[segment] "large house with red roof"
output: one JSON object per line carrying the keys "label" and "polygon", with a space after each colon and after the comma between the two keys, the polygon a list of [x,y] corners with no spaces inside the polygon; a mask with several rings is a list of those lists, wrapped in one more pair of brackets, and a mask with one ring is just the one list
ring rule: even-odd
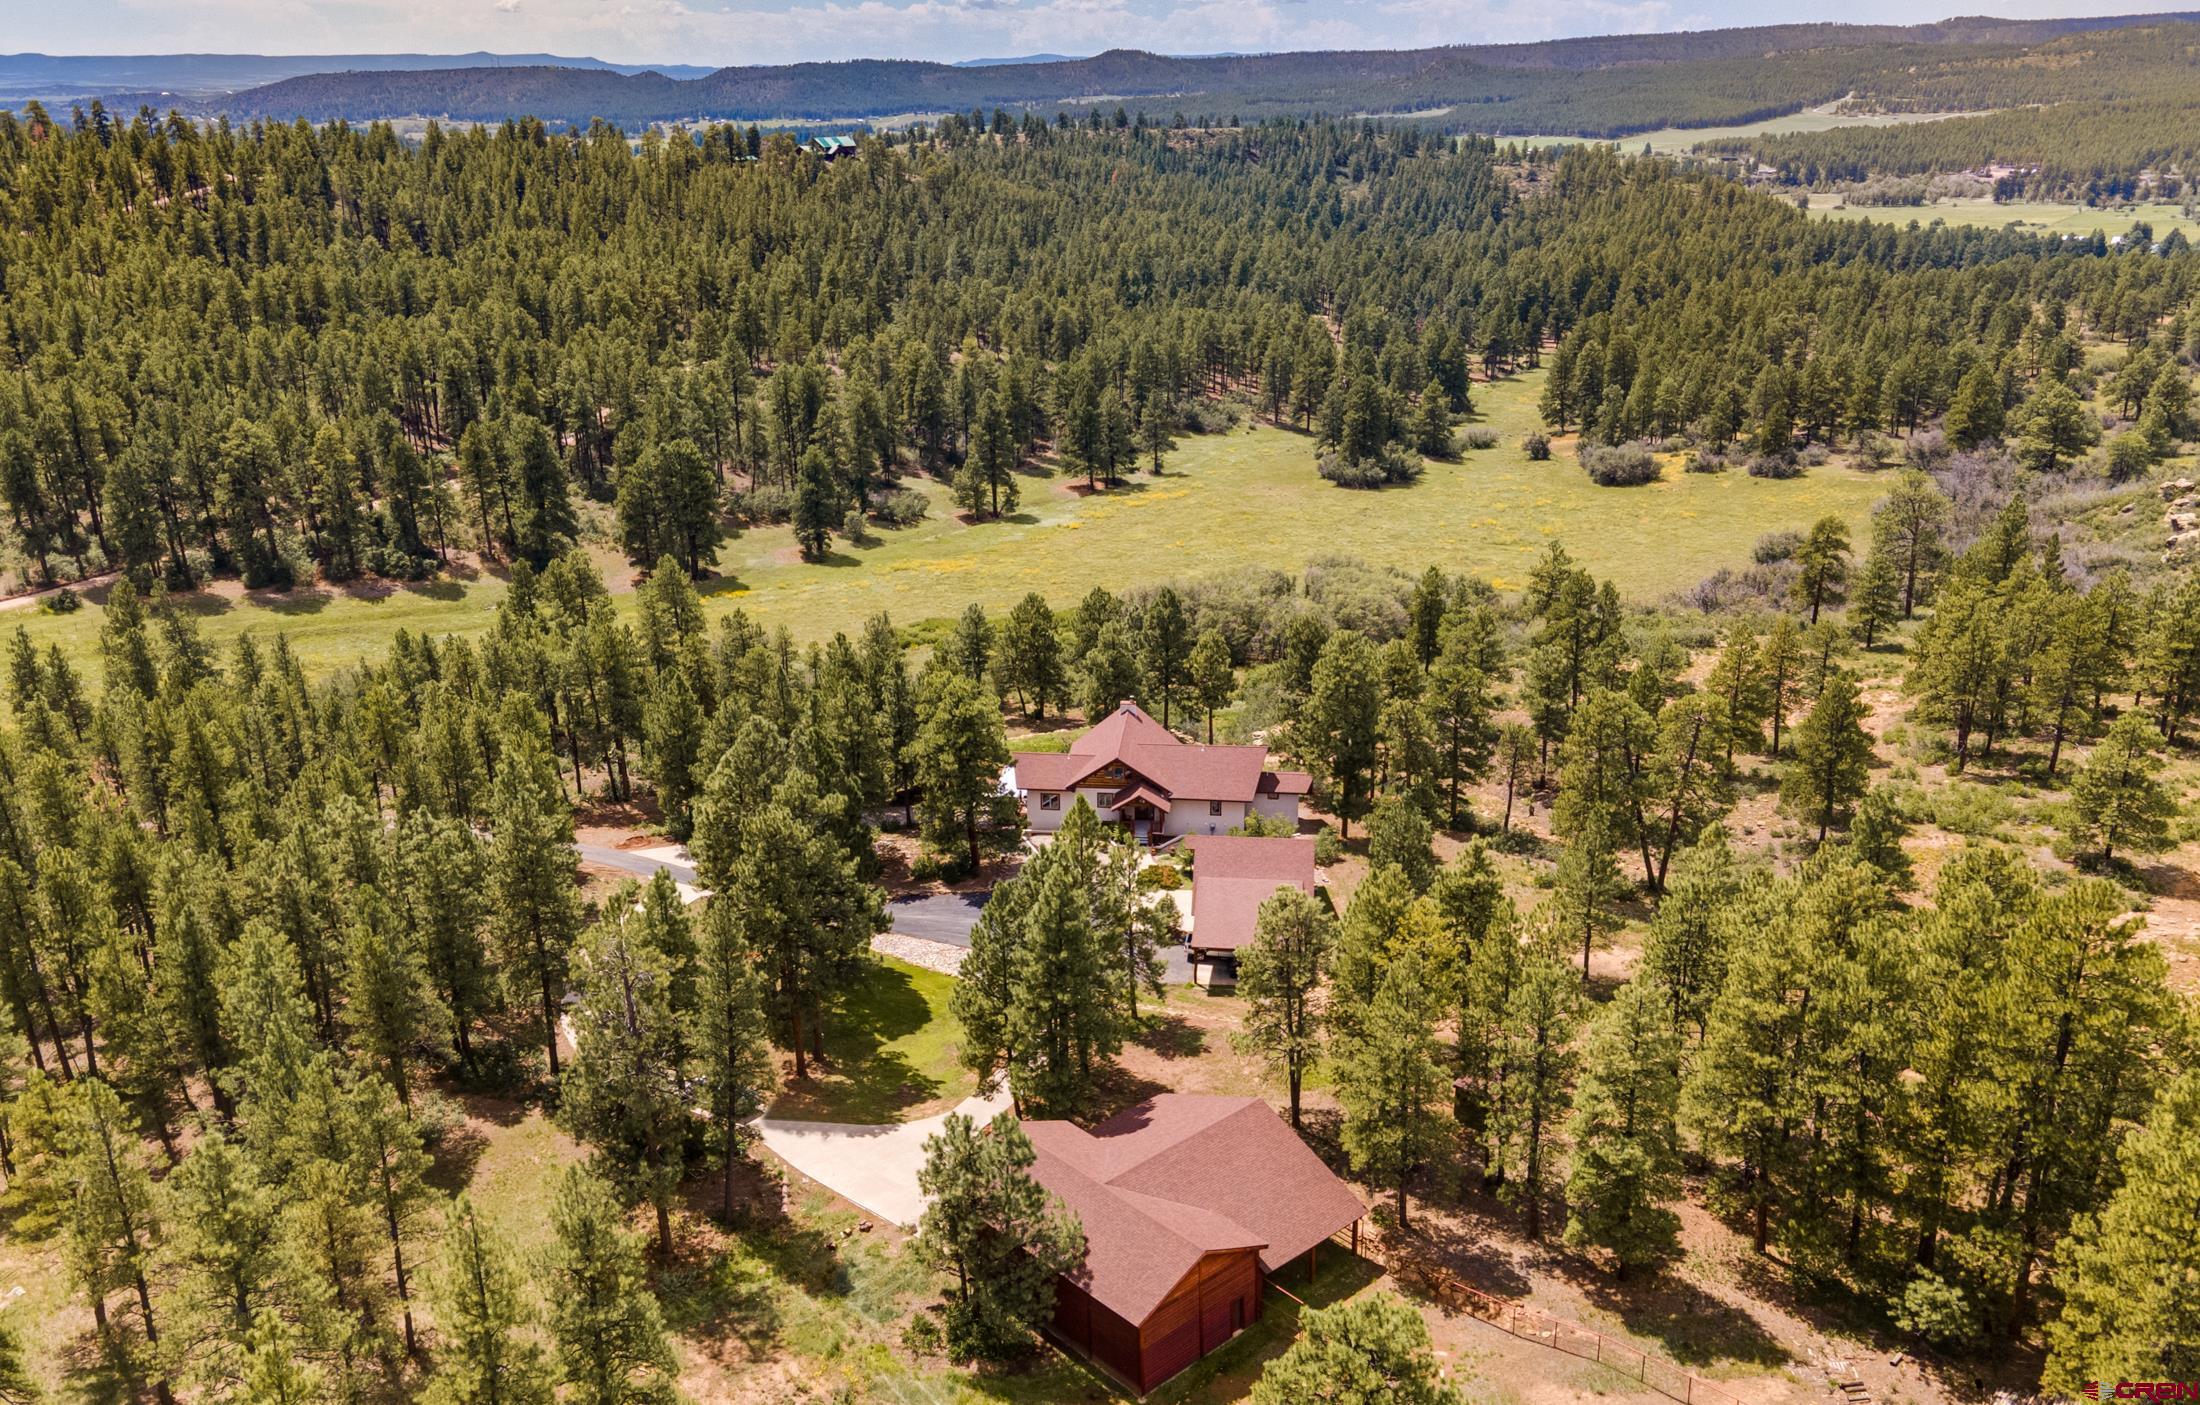
{"label": "large house with red roof", "polygon": [[1022,800],[1029,830],[1043,834],[1053,831],[1081,797],[1094,807],[1103,821],[1122,823],[1147,842],[1183,835],[1224,835],[1254,815],[1295,822],[1311,781],[1305,772],[1269,770],[1266,747],[1201,745],[1187,742],[1143,712],[1134,701],[1128,701],[1078,738],[1067,753],[1016,753],[1005,781]]}
{"label": "large house with red roof", "polygon": [[1030,1175],[1080,1218],[1087,1245],[1083,1264],[1057,1280],[1051,1333],[1142,1396],[1213,1350],[1260,1316],[1265,1283],[1295,1260],[1314,1256],[1323,1240],[1356,1225],[1366,1211],[1358,1198],[1260,1098],[1165,1094],[1129,1109],[1088,1132],[1064,1120],[1022,1123],[1037,1155]]}

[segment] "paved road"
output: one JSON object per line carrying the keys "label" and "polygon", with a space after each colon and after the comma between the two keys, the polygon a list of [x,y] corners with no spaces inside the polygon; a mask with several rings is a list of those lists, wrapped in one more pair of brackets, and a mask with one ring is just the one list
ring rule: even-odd
{"label": "paved road", "polygon": [[970,945],[970,936],[988,897],[989,893],[949,893],[899,896],[889,899],[888,910],[891,930],[897,933],[963,947]]}
{"label": "paved road", "polygon": [[[966,948],[989,893],[945,893],[896,896],[888,900],[889,925],[891,932]],[[577,848],[585,860],[647,878],[660,869],[668,870],[676,880],[694,886],[697,881],[694,866],[641,852],[591,844],[578,844]],[[1172,985],[1191,982],[1192,973],[1182,946],[1172,946],[1165,951],[1165,980]]]}
{"label": "paved road", "polygon": [[649,878],[661,869],[669,871],[676,881],[694,885],[697,881],[696,871],[692,865],[604,845],[582,843],[575,846],[584,860]]}

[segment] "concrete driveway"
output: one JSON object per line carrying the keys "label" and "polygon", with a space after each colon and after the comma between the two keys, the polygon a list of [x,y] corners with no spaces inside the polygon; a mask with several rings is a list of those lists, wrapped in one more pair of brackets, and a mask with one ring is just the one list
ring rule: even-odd
{"label": "concrete driveway", "polygon": [[[876,1216],[904,1228],[916,1225],[925,1201],[918,1188],[918,1174],[924,1162],[924,1140],[941,1129],[948,1112],[903,1124],[852,1124],[761,1118],[753,1123],[765,1145],[791,1167]],[[989,1097],[971,1096],[952,1110],[983,1124],[1012,1104],[1005,1088]]]}

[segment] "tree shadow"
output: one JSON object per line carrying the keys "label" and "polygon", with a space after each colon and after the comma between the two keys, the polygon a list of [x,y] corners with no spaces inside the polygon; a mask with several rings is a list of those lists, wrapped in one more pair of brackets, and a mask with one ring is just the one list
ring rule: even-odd
{"label": "tree shadow", "polygon": [[335,599],[334,593],[318,586],[306,586],[278,592],[251,592],[248,597],[253,603],[278,615],[288,616],[311,615],[324,611]]}
{"label": "tree shadow", "polygon": [[1172,1012],[1163,1012],[1148,1018],[1133,1039],[1134,1043],[1167,1060],[1175,1060],[1195,1056],[1205,1051],[1207,1040],[1206,1031],[1193,1024],[1182,1015]]}
{"label": "tree shadow", "polygon": [[1786,1363],[1790,1354],[1753,1317],[1690,1282],[1670,1274],[1648,1275],[1620,1282],[1601,1272],[1569,1273],[1590,1303],[1616,1316],[1631,1333],[1654,1339],[1677,1364],[1698,1368],[1734,1363],[1770,1370]]}
{"label": "tree shadow", "polygon": [[935,1017],[931,1006],[906,972],[883,964],[873,967],[827,1024],[824,1060],[813,1064],[809,1080],[790,1084],[770,1108],[772,1117],[856,1123],[898,1122],[907,1109],[940,1096],[942,1081],[915,1068],[901,1052],[884,1048],[890,1041],[921,1031]]}

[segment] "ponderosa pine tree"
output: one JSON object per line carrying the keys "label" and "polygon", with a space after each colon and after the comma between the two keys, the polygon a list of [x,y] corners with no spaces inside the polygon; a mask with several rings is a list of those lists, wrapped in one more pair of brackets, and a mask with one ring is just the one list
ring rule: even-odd
{"label": "ponderosa pine tree", "polygon": [[1781,777],[1782,799],[1796,815],[1817,825],[1817,842],[1823,844],[1831,827],[1849,815],[1867,787],[1873,742],[1862,726],[1865,710],[1854,678],[1838,670],[1831,675],[1812,708],[1795,732],[1791,758]]}
{"label": "ponderosa pine tree", "polygon": [[1447,1382],[1431,1346],[1427,1325],[1420,1312],[1392,1294],[1378,1293],[1303,1313],[1298,1339],[1282,1354],[1267,1363],[1252,1390],[1253,1405],[1295,1405],[1319,1400],[1327,1405],[1457,1405],[1460,1396]]}
{"label": "ponderosa pine tree", "polygon": [[1491,1109],[1488,1129],[1494,1169],[1502,1176],[1501,1195],[1523,1209],[1525,1232],[1532,1241],[1541,1238],[1547,1181],[1555,1172],[1556,1150],[1565,1125],[1578,1058],[1572,1046],[1579,1015],[1580,987],[1562,959],[1536,942],[1524,950],[1521,967],[1501,1017],[1496,1054],[1501,1066],[1500,1091]]}
{"label": "ponderosa pine tree", "polygon": [[1569,1211],[1564,1240],[1570,1248],[1597,1247],[1611,1253],[1616,1276],[1624,1278],[1630,1269],[1655,1265],[1677,1253],[1679,1221],[1667,1205],[1681,1196],[1680,1161],[1676,1129],[1681,1043],[1660,991],[1646,982],[1630,980],[1592,1020],[1581,1056],[1581,1074],[1566,1132],[1573,1156],[1565,1193]]}
{"label": "ponderosa pine tree", "polygon": [[2163,763],[2154,753],[2160,739],[2149,718],[2137,712],[2120,715],[2077,773],[2071,786],[2072,840],[2097,852],[2100,863],[2109,863],[2119,848],[2129,852],[2151,852],[2166,845],[2177,804],[2157,778]]}
{"label": "ponderosa pine tree", "polygon": [[1393,1194],[1400,1228],[1408,1225],[1407,1189],[1413,1174],[1450,1144],[1450,1079],[1439,1061],[1440,1046],[1435,1036],[1436,1009],[1420,958],[1409,951],[1391,964],[1363,1020],[1338,1037],[1334,1050],[1338,1099],[1345,1111],[1341,1142],[1354,1170]]}
{"label": "ponderosa pine tree", "polygon": [[565,989],[570,948],[580,927],[571,809],[556,775],[547,740],[530,713],[514,721],[508,708],[490,801],[491,839],[487,869],[491,938],[509,983],[537,999],[550,1080],[554,1088],[560,1077],[557,1020]]}
{"label": "ponderosa pine tree", "polygon": [[446,1212],[442,1253],[430,1277],[430,1301],[434,1308],[440,1340],[425,1398],[432,1405],[548,1405],[555,1397],[549,1368],[532,1333],[537,1318],[516,1256],[502,1234],[482,1219],[470,1197],[461,1193]]}
{"label": "ponderosa pine tree", "polygon": [[776,1070],[770,1056],[767,1022],[758,975],[744,927],[732,903],[713,902],[700,925],[694,1008],[687,1018],[687,1043],[692,1050],[699,1104],[710,1113],[704,1136],[708,1152],[721,1168],[721,1214],[730,1220],[734,1209],[734,1187],[743,1152],[742,1131],[766,1103]]}
{"label": "ponderosa pine tree", "polygon": [[1798,571],[1794,584],[1793,595],[1798,608],[1808,609],[1809,623],[1816,625],[1823,607],[1841,602],[1849,572],[1850,543],[1846,524],[1839,517],[1827,516],[1813,524],[1795,556]]}
{"label": "ponderosa pine tree", "polygon": [[1245,1004],[1244,1028],[1233,1036],[1233,1045],[1260,1058],[1272,1071],[1282,1073],[1289,1090],[1289,1122],[1294,1129],[1300,1128],[1302,1079],[1322,1049],[1322,1019],[1315,1000],[1335,926],[1334,918],[1315,900],[1294,887],[1284,887],[1263,902],[1257,912],[1253,940],[1238,952],[1238,994]]}
{"label": "ponderosa pine tree", "polygon": [[576,1049],[561,1092],[558,1116],[562,1124],[596,1153],[596,1173],[630,1202],[647,1201],[655,1214],[659,1261],[671,1261],[671,1203],[685,1169],[691,1097],[680,1075],[681,1033],[673,999],[674,970],[668,954],[652,946],[637,906],[638,889],[630,882],[613,894],[601,919],[584,933],[573,954],[578,998],[567,1015]]}
{"label": "ponderosa pine tree", "polygon": [[2200,1273],[2200,1169],[2189,1152],[2200,1127],[2200,1072],[2189,1072],[2163,1090],[2140,1129],[2126,1137],[2118,1152],[2121,1184],[2100,1214],[2076,1222],[2056,1274],[2067,1304],[2048,1330],[2049,1353],[2042,1381],[2048,1389],[2075,1397],[2086,1383],[2131,1380],[2188,1380],[2200,1374],[2200,1303],[2188,1287]]}
{"label": "ponderosa pine tree", "polygon": [[549,1307],[548,1325],[565,1398],[580,1405],[668,1405],[678,1397],[674,1379],[678,1367],[657,1304],[646,1283],[638,1241],[624,1228],[623,1215],[612,1189],[580,1167],[567,1168],[550,1211],[555,1240],[547,1254],[540,1282]]}
{"label": "ponderosa pine tree", "polygon": [[1210,627],[1201,634],[1187,661],[1189,699],[1196,704],[1204,720],[1206,739],[1210,746],[1214,741],[1214,719],[1217,712],[1230,705],[1236,693],[1236,678],[1228,644],[1219,630]]}
{"label": "ponderosa pine tree", "polygon": [[967,677],[936,668],[927,674],[922,685],[919,728],[909,750],[920,799],[917,808],[926,837],[937,847],[960,846],[972,874],[981,869],[983,846],[1012,843],[1018,831],[1014,797],[1001,795],[1000,778],[1011,759],[998,704]]}
{"label": "ponderosa pine tree", "polygon": [[821,794],[809,773],[795,769],[773,792],[769,802],[742,822],[739,853],[715,902],[729,904],[742,931],[741,942],[757,961],[765,1005],[779,1043],[794,1054],[796,1079],[808,1077],[809,1058],[823,1052],[822,1019],[834,996],[856,977],[869,957],[869,939],[885,927],[884,895],[863,878],[859,861],[837,835],[846,814],[846,797]]}
{"label": "ponderosa pine tree", "polygon": [[1310,763],[1347,838],[1351,821],[1367,813],[1370,804],[1382,699],[1374,645],[1358,631],[1344,630],[1330,636],[1313,668],[1310,692],[1291,733],[1294,749]]}
{"label": "ponderosa pine tree", "polygon": [[998,675],[1004,688],[1016,696],[1020,708],[1035,718],[1044,719],[1048,704],[1065,700],[1067,684],[1061,646],[1054,613],[1040,594],[1031,591],[1018,603],[1001,631]]}
{"label": "ponderosa pine tree", "polygon": [[1083,1260],[1086,1244],[1078,1220],[1028,1174],[1037,1156],[1015,1116],[1004,1111],[982,1130],[966,1115],[950,1113],[939,1131],[925,1140],[925,1161],[917,1179],[927,1201],[912,1248],[928,1263],[955,1275],[956,1287],[946,1311],[948,1344],[957,1357],[1003,1358],[1022,1352],[1052,1310],[1054,1279]]}

